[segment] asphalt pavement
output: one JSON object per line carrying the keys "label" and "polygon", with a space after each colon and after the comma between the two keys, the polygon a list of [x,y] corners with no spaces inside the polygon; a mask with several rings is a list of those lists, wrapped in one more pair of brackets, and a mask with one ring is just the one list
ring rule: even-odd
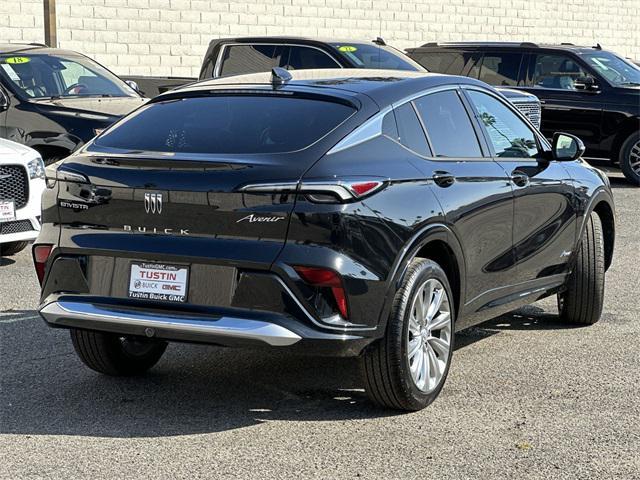
{"label": "asphalt pavement", "polygon": [[640,479],[640,295],[640,189],[631,187],[618,175],[612,179],[619,217],[614,264],[608,272],[604,315],[597,325],[573,329],[558,322],[555,299],[547,299],[458,334],[448,383],[435,403],[419,413],[400,414],[379,409],[367,402],[355,360],[297,357],[281,352],[265,353],[172,343],[161,361],[145,377],[122,379],[104,377],[87,369],[76,357],[67,331],[49,329],[37,315],[38,287],[28,250],[12,258],[0,259],[0,479],[49,478],[53,479],[234,478],[250,479],[291,478],[479,479],[494,478],[533,479]]}

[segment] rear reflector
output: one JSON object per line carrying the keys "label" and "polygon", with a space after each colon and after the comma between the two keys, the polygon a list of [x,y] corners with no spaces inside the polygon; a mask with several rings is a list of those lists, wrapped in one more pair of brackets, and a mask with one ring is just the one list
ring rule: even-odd
{"label": "rear reflector", "polygon": [[368,182],[356,183],[351,183],[349,186],[352,192],[358,197],[363,196],[375,190],[381,186],[383,182],[373,181]]}
{"label": "rear reflector", "polygon": [[33,254],[34,264],[39,282],[42,287],[46,266],[47,261],[51,253],[52,245],[38,245],[33,247]]}
{"label": "rear reflector", "polygon": [[332,270],[322,268],[302,266],[295,266],[294,268],[296,271],[305,282],[316,287],[325,287],[330,288],[340,315],[345,319],[348,319],[348,311],[346,297],[344,289],[340,275],[336,272]]}

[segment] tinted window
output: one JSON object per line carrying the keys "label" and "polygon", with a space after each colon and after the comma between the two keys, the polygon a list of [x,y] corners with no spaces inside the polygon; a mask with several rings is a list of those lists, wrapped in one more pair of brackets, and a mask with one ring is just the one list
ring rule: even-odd
{"label": "tinted window", "polygon": [[102,97],[119,97],[136,95],[132,89],[120,79],[90,59],[79,55],[58,56],[48,55],[31,55],[26,54],[0,56],[0,76],[22,94],[32,98],[53,97],[81,97],[85,96]]}
{"label": "tinted window", "polygon": [[516,53],[489,53],[484,55],[479,75],[479,79],[492,85],[503,86],[513,86],[517,85],[520,66],[522,59],[522,54]]}
{"label": "tinted window", "polygon": [[407,103],[395,109],[395,113],[399,137],[399,141],[408,148],[423,156],[430,156],[431,154],[425,135],[419,120],[411,104]]}
{"label": "tinted window", "polygon": [[627,85],[636,86],[640,85],[640,68],[632,63],[609,52],[601,51],[602,52],[590,53],[583,55],[584,60],[601,75],[613,84],[621,86]]}
{"label": "tinted window", "polygon": [[415,101],[416,107],[424,123],[433,149],[436,156],[451,157],[461,157],[466,158],[483,156],[474,130],[468,115],[456,91],[445,91],[424,96]]}
{"label": "tinted window", "polygon": [[457,75],[461,74],[470,54],[466,54],[462,52],[453,52],[440,51],[436,52],[422,53],[413,54],[412,57],[420,63],[424,67],[431,72],[451,74]]}
{"label": "tinted window", "polygon": [[303,69],[314,69],[337,68],[341,66],[328,55],[320,50],[314,48],[291,46],[285,52],[282,57],[281,64],[282,67],[290,70]]}
{"label": "tinted window", "polygon": [[383,119],[382,128],[382,133],[387,136],[395,140],[399,140],[399,135],[396,121],[395,116],[393,112],[388,112]]}
{"label": "tinted window", "polygon": [[522,120],[502,102],[487,94],[476,91],[469,91],[469,95],[479,114],[479,118],[489,136],[497,157],[506,157],[531,158],[539,154],[535,136],[523,120]]}
{"label": "tinted window", "polygon": [[270,71],[274,64],[273,58],[276,46],[267,45],[232,45],[224,48],[221,70],[219,74],[225,76]]}
{"label": "tinted window", "polygon": [[272,153],[294,151],[308,146],[326,134],[353,113],[354,109],[343,104],[325,101],[277,96],[213,96],[179,99],[149,104],[127,118],[116,127],[96,139],[95,144],[99,146],[128,150],[222,154]]}
{"label": "tinted window", "polygon": [[551,55],[541,54],[535,56],[532,79],[532,87],[572,90],[576,90],[574,83],[577,78],[587,76],[587,73],[570,56],[553,54]]}
{"label": "tinted window", "polygon": [[336,44],[332,44],[340,55],[345,58],[356,68],[389,69],[415,71],[423,71],[423,68],[406,55],[392,47],[374,44],[347,43],[343,44]]}

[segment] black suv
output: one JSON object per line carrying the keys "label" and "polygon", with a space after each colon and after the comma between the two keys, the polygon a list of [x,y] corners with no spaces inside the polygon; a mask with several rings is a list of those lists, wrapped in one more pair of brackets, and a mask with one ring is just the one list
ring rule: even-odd
{"label": "black suv", "polygon": [[47,165],[66,156],[87,142],[105,128],[146,101],[131,86],[91,59],[75,52],[52,48],[37,44],[0,44],[0,136],[32,147],[40,153]]}
{"label": "black suv", "polygon": [[450,365],[456,331],[549,295],[558,295],[561,319],[573,324],[592,324],[601,317],[605,272],[611,262],[614,242],[614,202],[605,175],[580,160],[583,148],[577,137],[557,133],[552,147],[507,100],[486,84],[466,77],[383,70],[328,69],[290,72],[276,67],[272,72],[204,81],[159,95],[48,172],[48,188],[43,197],[43,227],[32,252],[42,289],[40,313],[51,326],[69,328],[75,350],[86,366],[109,375],[142,374],[158,361],[170,340],[230,346],[287,348],[303,353],[362,357],[367,392],[378,404],[412,411],[426,406],[440,393]]}
{"label": "black suv", "polygon": [[580,47],[569,44],[539,46],[532,43],[428,43],[420,47],[407,50],[409,56],[431,71],[473,77],[493,85],[514,87],[535,94],[542,103],[542,131],[549,139],[558,129],[575,134],[585,142],[587,157],[606,159],[619,164],[626,177],[635,183],[640,185],[640,69],[630,61],[599,47]]}

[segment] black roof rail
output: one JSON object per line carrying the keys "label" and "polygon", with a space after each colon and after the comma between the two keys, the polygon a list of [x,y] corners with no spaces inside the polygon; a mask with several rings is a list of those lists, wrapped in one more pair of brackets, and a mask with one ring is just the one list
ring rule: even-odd
{"label": "black roof rail", "polygon": [[453,46],[474,46],[515,47],[532,47],[537,48],[539,45],[533,42],[510,42],[488,41],[472,42],[474,41],[465,41],[463,42],[429,42],[422,45],[421,47]]}

